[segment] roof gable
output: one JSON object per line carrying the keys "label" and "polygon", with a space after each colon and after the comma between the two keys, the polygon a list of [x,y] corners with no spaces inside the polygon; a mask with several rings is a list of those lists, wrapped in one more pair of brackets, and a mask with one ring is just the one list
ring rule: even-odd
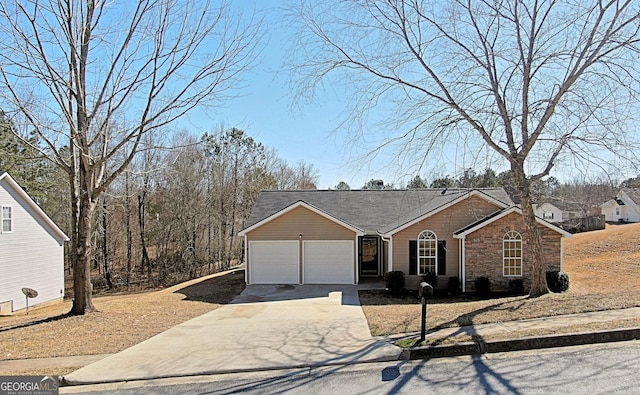
{"label": "roof gable", "polygon": [[558,212],[562,212],[563,210],[558,206],[552,203],[548,202],[544,202],[536,207],[536,210],[541,210],[548,211],[552,210]]}
{"label": "roof gable", "polygon": [[386,238],[405,229],[419,222],[453,206],[471,197],[478,197],[491,203],[502,209],[508,207],[508,204],[497,199],[479,190],[475,189],[460,195],[453,199],[443,200],[436,202],[429,207],[424,207],[416,210],[412,215],[399,219],[399,224],[393,227],[389,227],[383,231]]}
{"label": "roof gable", "polygon": [[[640,206],[640,190],[635,188],[623,188],[618,193],[617,200],[621,200],[625,203],[633,203],[638,206]],[[626,199],[623,198],[626,197]]]}
{"label": "roof gable", "polygon": [[69,237],[60,229],[42,209],[7,172],[0,172],[0,184],[6,185],[6,187],[10,188],[33,210],[35,214],[39,216],[52,233],[58,237],[62,241],[69,241]]}
{"label": "roof gable", "polygon": [[[463,239],[469,234],[474,232],[514,212],[522,215],[522,212],[520,208],[512,206],[473,223],[453,233],[453,238]],[[560,234],[565,237],[573,237],[570,233],[543,219],[536,216],[536,222]]]}
{"label": "roof gable", "polygon": [[364,235],[364,231],[361,229],[342,221],[319,209],[302,201],[298,201],[283,209],[244,229],[237,234],[240,236],[244,236],[248,233],[273,220],[299,207],[303,207],[333,222],[351,230],[360,235]]}

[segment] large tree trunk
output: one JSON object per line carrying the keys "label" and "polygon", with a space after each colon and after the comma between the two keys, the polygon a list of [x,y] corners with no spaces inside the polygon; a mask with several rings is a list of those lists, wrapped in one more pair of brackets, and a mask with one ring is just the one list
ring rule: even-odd
{"label": "large tree trunk", "polygon": [[108,244],[108,231],[107,208],[106,197],[103,197],[102,223],[103,229],[102,241],[101,245],[102,249],[102,253],[103,265],[105,276],[109,289],[113,289],[113,284],[109,267]]}
{"label": "large tree trunk", "polygon": [[546,264],[543,251],[541,234],[536,220],[528,183],[522,167],[512,165],[512,171],[517,190],[520,197],[520,202],[523,218],[526,228],[526,243],[522,248],[527,247],[523,254],[531,253],[533,258],[531,270],[532,282],[529,297],[539,297],[549,292],[546,282],[545,270]]}
{"label": "large tree trunk", "polygon": [[92,302],[92,288],[90,271],[91,253],[92,248],[90,239],[92,230],[92,215],[95,205],[90,199],[86,191],[82,191],[77,205],[72,206],[73,216],[77,221],[77,232],[73,233],[77,240],[73,240],[74,249],[73,253],[74,293],[73,305],[70,314],[75,315],[83,315],[89,312],[96,310]]}

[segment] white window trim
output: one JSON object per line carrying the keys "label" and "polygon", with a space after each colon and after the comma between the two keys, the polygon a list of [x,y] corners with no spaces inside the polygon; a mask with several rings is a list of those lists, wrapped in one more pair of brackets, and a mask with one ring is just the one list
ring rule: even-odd
{"label": "white window trim", "polygon": [[[519,232],[513,231],[508,231],[503,237],[503,277],[509,277],[518,278],[523,277],[523,243],[522,236]],[[520,240],[520,257],[505,257],[505,251],[506,249],[505,242],[509,240]],[[517,262],[519,259],[520,274],[506,274],[506,260],[507,258],[511,260],[515,260]],[[511,234],[516,235],[519,237],[515,239],[511,237],[507,239],[507,236]]]}
{"label": "white window trim", "polygon": [[[3,205],[1,206],[0,207],[0,233],[13,233],[14,226],[14,217],[13,206]],[[6,231],[5,229],[4,231],[4,226],[5,220],[7,220],[8,219],[4,217],[4,210],[5,208],[9,208],[10,212],[10,217],[8,218],[10,225],[10,230]]]}
{"label": "white window trim", "polygon": [[[437,274],[438,264],[438,239],[436,233],[430,230],[424,230],[419,233],[417,240],[417,268],[416,273],[419,275],[425,275],[429,272],[421,272],[421,258],[433,258],[433,272]],[[429,234],[433,235],[433,239],[423,239],[426,240],[432,240],[434,244],[433,249],[435,255],[421,255],[421,243],[423,234]]]}

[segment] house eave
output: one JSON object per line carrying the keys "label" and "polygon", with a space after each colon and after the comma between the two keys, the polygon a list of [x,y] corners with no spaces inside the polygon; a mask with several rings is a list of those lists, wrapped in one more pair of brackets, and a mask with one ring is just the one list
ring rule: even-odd
{"label": "house eave", "polygon": [[[468,235],[514,212],[522,215],[522,210],[515,206],[513,206],[485,220],[479,221],[477,225],[463,231],[459,230],[453,233],[453,237],[457,239],[465,239],[467,235]],[[537,223],[546,227],[559,233],[564,237],[570,238],[574,235],[557,226],[541,218],[536,216],[536,221]]]}
{"label": "house eave", "polygon": [[502,209],[509,207],[508,205],[501,201],[496,199],[481,191],[475,189],[450,201],[437,208],[425,213],[414,219],[384,233],[382,237],[388,238],[397,233],[444,210],[473,196],[479,197],[497,206]]}
{"label": "house eave", "polygon": [[2,172],[0,175],[0,182],[4,180],[34,211],[44,222],[54,234],[58,236],[60,242],[66,242],[70,240],[69,238],[42,209],[24,190],[7,172]]}
{"label": "house eave", "polygon": [[352,231],[356,233],[357,236],[363,236],[367,233],[359,228],[332,216],[324,211],[317,208],[301,200],[300,200],[274,213],[254,224],[242,230],[238,234],[239,237],[244,237],[250,232],[279,217],[299,207],[305,208],[327,219]]}

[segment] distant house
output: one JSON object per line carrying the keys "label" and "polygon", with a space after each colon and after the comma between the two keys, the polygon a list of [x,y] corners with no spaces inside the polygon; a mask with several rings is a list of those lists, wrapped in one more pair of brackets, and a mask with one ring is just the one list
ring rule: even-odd
{"label": "distant house", "polygon": [[606,221],[611,222],[640,222],[640,190],[635,188],[622,188],[615,197],[602,204],[601,209]]}
{"label": "distant house", "polygon": [[[415,288],[424,274],[435,273],[438,277],[438,287],[445,289],[453,277],[464,291],[474,291],[475,280],[480,277],[489,277],[493,290],[507,290],[513,280],[522,281],[526,289],[530,286],[533,260],[521,210],[504,190],[499,188],[479,189],[354,190],[264,191],[260,193],[244,228],[239,234],[244,240],[246,263],[246,280],[248,284],[357,284],[365,277],[379,278],[391,271],[405,272],[408,288]],[[547,270],[562,270],[562,241],[569,233],[549,222],[538,218],[538,226],[542,235]]]}
{"label": "distant house", "polygon": [[26,307],[26,298],[21,288],[30,288],[38,292],[38,296],[29,300],[29,306],[56,301],[61,301],[64,295],[64,242],[70,240],[16,182],[8,173],[0,171],[0,314],[10,314]]}
{"label": "distant house", "polygon": [[535,206],[535,215],[549,222],[558,223],[563,221],[563,212],[560,208],[550,202],[546,202]]}
{"label": "distant house", "polygon": [[595,207],[585,202],[573,201],[569,201],[565,199],[557,198],[550,198],[534,206],[536,215],[550,222],[558,223],[569,220],[583,218],[590,216],[596,216],[600,215],[599,209],[596,205]]}

